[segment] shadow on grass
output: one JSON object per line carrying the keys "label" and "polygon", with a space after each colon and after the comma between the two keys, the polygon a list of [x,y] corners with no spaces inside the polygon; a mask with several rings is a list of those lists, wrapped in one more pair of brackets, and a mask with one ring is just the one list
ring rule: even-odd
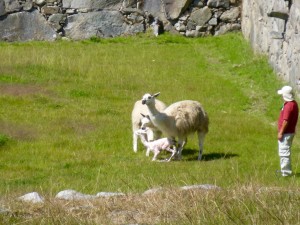
{"label": "shadow on grass", "polygon": [[[205,154],[205,151],[203,155],[201,161],[209,161],[221,159],[227,159],[240,156],[238,154],[228,153],[209,153]],[[182,152],[183,159],[189,161],[193,161],[197,160],[198,154],[198,150],[190,149],[184,149]],[[194,156],[197,151],[197,157],[195,158]]]}

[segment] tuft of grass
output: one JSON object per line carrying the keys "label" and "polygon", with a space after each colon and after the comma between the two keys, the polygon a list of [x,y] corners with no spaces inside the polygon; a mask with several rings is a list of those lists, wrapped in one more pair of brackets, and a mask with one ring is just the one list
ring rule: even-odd
{"label": "tuft of grass", "polygon": [[8,136],[1,134],[0,135],[0,147],[5,146],[9,140]]}

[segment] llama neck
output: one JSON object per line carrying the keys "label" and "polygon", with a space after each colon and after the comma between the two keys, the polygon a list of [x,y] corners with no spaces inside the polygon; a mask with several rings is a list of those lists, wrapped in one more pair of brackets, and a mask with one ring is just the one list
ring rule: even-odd
{"label": "llama neck", "polygon": [[151,115],[155,116],[156,115],[160,113],[155,106],[155,103],[153,103],[148,105],[147,106],[149,111]]}
{"label": "llama neck", "polygon": [[142,134],[140,135],[141,141],[145,147],[148,147],[148,141],[146,139],[144,134]]}

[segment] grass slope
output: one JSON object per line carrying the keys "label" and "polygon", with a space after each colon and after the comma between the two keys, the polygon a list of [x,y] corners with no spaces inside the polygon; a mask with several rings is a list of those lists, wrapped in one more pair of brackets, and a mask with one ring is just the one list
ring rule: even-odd
{"label": "grass slope", "polygon": [[[89,194],[94,194],[101,191],[119,191],[127,193],[141,192],[154,187],[174,187],[196,184],[214,184],[222,188],[229,189],[254,185],[270,187],[297,188],[299,181],[297,175],[288,179],[278,179],[273,172],[280,167],[277,154],[276,121],[282,101],[275,91],[283,85],[272,71],[265,57],[253,54],[250,47],[240,34],[230,34],[225,36],[196,39],[188,39],[176,36],[164,35],[154,38],[142,36],[77,42],[59,42],[0,43],[0,179],[0,194],[17,196],[29,192],[36,191],[52,197],[60,190],[73,189]],[[210,118],[210,129],[205,142],[205,149],[202,162],[197,162],[197,136],[191,136],[183,154],[183,160],[166,163],[153,163],[150,158],[145,157],[145,152],[141,146],[137,154],[132,151],[131,112],[134,102],[142,97],[143,93],[161,92],[160,99],[168,104],[179,100],[192,99],[202,103]],[[293,152],[293,164],[295,172],[299,173],[299,142],[296,137]]]}

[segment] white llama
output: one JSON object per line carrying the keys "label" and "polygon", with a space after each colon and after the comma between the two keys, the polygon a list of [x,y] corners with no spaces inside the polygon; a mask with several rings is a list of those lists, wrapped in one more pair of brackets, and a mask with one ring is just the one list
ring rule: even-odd
{"label": "white llama", "polygon": [[[138,146],[138,135],[134,133],[136,132],[135,131],[140,129],[141,125],[141,121],[143,117],[142,114],[148,115],[149,113],[147,105],[143,105],[141,100],[139,100],[135,102],[132,112],[131,116],[132,120],[133,141],[133,148],[134,152],[137,152]],[[147,130],[147,135],[146,140],[148,141],[152,141],[160,137],[161,133],[151,122],[147,125],[150,129]],[[166,107],[165,103],[162,102],[157,100],[155,106],[156,104],[157,109],[162,110],[164,110]]]}
{"label": "white llama", "polygon": [[207,114],[200,103],[196,101],[187,100],[176,102],[172,104],[164,110],[160,110],[155,107],[156,97],[161,93],[158,93],[153,95],[149,94],[145,94],[142,99],[142,103],[147,105],[149,112],[149,117],[151,122],[168,137],[172,139],[178,138],[178,149],[177,153],[180,160],[181,158],[183,146],[186,144],[187,136],[197,131],[199,143],[199,149],[198,160],[201,160],[203,151],[203,147],[205,136],[208,131],[209,120]]}

